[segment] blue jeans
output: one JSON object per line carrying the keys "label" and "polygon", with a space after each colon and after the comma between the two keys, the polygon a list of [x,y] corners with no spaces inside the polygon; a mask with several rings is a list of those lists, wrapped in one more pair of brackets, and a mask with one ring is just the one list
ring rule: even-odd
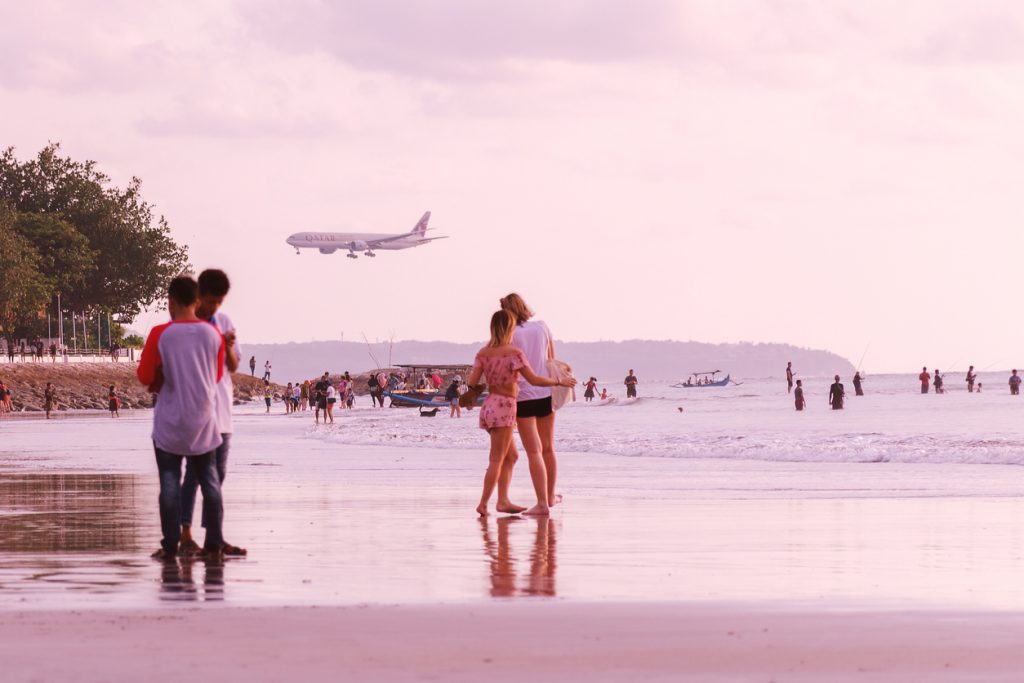
{"label": "blue jeans", "polygon": [[[182,526],[192,526],[194,506],[199,485],[198,479],[192,470],[186,469],[181,491],[181,517],[180,521]],[[221,445],[216,450],[215,465],[221,487],[226,477],[226,470],[231,436],[230,432],[221,434],[223,440]],[[203,527],[207,526],[205,506],[201,522]]]}
{"label": "blue jeans", "polygon": [[164,551],[170,554],[176,553],[180,537],[182,459],[186,460],[186,473],[190,472],[196,477],[203,492],[203,512],[207,525],[204,548],[215,549],[223,546],[222,526],[223,505],[216,465],[216,451],[194,456],[184,456],[168,453],[154,446],[160,483],[159,508],[163,537],[161,544]]}

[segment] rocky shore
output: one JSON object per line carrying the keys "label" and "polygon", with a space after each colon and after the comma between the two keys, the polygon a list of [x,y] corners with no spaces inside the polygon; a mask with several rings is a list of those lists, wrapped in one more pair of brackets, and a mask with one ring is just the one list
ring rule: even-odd
{"label": "rocky shore", "polygon": [[[152,408],[152,396],[138,381],[135,375],[137,364],[129,362],[113,363],[43,363],[0,364],[0,380],[10,389],[13,412],[42,411],[46,382],[52,382],[56,389],[58,410],[107,409],[108,388],[113,384],[121,401],[121,409]],[[263,381],[238,372],[233,377],[236,404],[263,398]],[[275,397],[283,387],[272,382]]]}

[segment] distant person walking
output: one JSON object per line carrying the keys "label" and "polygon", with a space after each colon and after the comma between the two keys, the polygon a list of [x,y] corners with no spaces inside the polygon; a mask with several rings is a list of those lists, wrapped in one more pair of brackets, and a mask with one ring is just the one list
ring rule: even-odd
{"label": "distant person walking", "polygon": [[968,371],[965,379],[969,393],[973,393],[976,379],[976,374],[974,371],[974,367],[975,366],[971,365]]}
{"label": "distant person walking", "polygon": [[936,394],[944,394],[944,380],[940,373],[940,370],[936,368],[933,380],[934,389]]}
{"label": "distant person walking", "polygon": [[450,404],[450,418],[461,417],[461,408],[459,405],[459,398],[460,394],[459,390],[461,377],[456,374],[446,391],[445,396],[445,400]]}
{"label": "distant person walking", "polygon": [[791,362],[787,362],[786,371],[787,389],[787,393],[792,392],[794,384],[794,374]]}
{"label": "distant person walking", "polygon": [[855,391],[855,396],[863,396],[864,394],[862,387],[862,378],[858,370],[855,374],[853,380],[853,384]]}
{"label": "distant person walking", "polygon": [[251,356],[250,360],[249,361],[249,365],[251,373],[251,376],[254,377],[256,362],[255,356]]}
{"label": "distant person walking", "polygon": [[266,408],[265,412],[270,413],[273,397],[273,392],[269,382],[269,380],[264,380],[263,394]]}
{"label": "distant person walking", "polygon": [[268,360],[265,362],[263,379],[268,381],[271,377],[271,371],[272,367],[271,362]]}
{"label": "distant person walking", "polygon": [[919,380],[921,384],[921,394],[928,394],[930,389],[930,385],[931,375],[927,372],[927,367],[923,367],[922,371],[919,375]]}
{"label": "distant person walking", "polygon": [[1017,369],[1013,369],[1011,377],[1009,379],[1009,384],[1011,395],[1019,395],[1020,392],[1021,378],[1018,374]]}
{"label": "distant person walking", "polygon": [[796,380],[796,386],[794,395],[795,407],[796,411],[803,411],[805,407],[806,403],[802,384],[802,380]]}
{"label": "distant person walking", "polygon": [[47,382],[44,394],[44,407],[46,419],[50,419],[52,410],[55,408],[56,402],[56,390],[49,381]]}
{"label": "distant person walking", "polygon": [[636,398],[637,394],[636,386],[638,383],[638,379],[634,374],[634,370],[630,369],[627,376],[624,381],[627,393],[627,398]]}
{"label": "distant person walking", "polygon": [[845,390],[843,385],[840,381],[840,375],[834,375],[834,383],[831,385],[829,395],[829,404],[833,410],[840,410],[844,408]]}

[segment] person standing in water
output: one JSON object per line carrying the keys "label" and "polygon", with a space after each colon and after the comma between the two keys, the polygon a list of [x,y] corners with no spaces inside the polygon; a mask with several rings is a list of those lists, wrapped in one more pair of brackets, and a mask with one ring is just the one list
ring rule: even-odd
{"label": "person standing in water", "polygon": [[638,384],[638,380],[634,373],[634,369],[629,369],[629,372],[624,381],[627,392],[627,398],[636,398],[637,394],[636,385]]}
{"label": "person standing in water", "polygon": [[853,380],[853,384],[855,391],[855,396],[862,396],[864,395],[862,387],[862,378],[858,370],[855,374]]}
{"label": "person standing in water", "polygon": [[939,369],[935,369],[933,383],[936,394],[940,394],[944,393],[944,387],[943,389],[944,382]]}
{"label": "person standing in water", "polygon": [[590,377],[585,384],[585,389],[584,396],[585,402],[590,402],[595,398],[596,380],[594,377]]}
{"label": "person standing in water", "polygon": [[969,393],[973,393],[976,379],[976,374],[974,371],[974,367],[975,366],[971,365],[968,371],[965,379]]}
{"label": "person standing in water", "polygon": [[806,404],[803,387],[802,386],[802,380],[796,380],[796,386],[794,395],[795,407],[796,411],[803,411]]}
{"label": "person standing in water", "polygon": [[1021,378],[1018,374],[1017,369],[1013,369],[1011,377],[1009,379],[1009,384],[1011,395],[1019,395],[1020,392]]}
{"label": "person standing in water", "polygon": [[843,384],[840,383],[840,375],[834,375],[834,383],[830,386],[829,403],[833,410],[840,410],[844,408],[845,390]]}
{"label": "person standing in water", "polygon": [[921,394],[929,394],[931,375],[927,372],[927,367],[923,367],[922,371],[919,375],[919,380],[921,384]]}
{"label": "person standing in water", "polygon": [[791,362],[787,362],[786,371],[787,389],[787,393],[791,393],[793,389],[794,383],[794,374]]}

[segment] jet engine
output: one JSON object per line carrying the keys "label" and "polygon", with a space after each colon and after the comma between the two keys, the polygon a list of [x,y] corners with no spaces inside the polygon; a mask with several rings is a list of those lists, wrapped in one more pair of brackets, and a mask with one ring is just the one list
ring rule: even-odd
{"label": "jet engine", "polygon": [[353,252],[358,251],[363,251],[368,249],[367,243],[362,241],[353,241],[346,243],[349,250]]}

